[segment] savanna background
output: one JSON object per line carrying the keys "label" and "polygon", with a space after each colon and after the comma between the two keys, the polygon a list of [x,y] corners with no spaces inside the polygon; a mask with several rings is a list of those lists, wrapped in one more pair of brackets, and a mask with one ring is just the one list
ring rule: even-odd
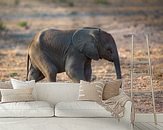
{"label": "savanna background", "polygon": [[[130,34],[135,33],[134,42],[134,71],[144,75],[134,78],[134,100],[136,108],[136,112],[143,112],[148,113],[153,111],[152,106],[152,102],[150,90],[150,82],[148,74],[148,63],[139,63],[139,61],[147,60],[147,53],[146,40],[144,35],[148,34],[150,47],[151,58],[153,69],[153,85],[155,93],[156,109],[158,113],[163,112],[163,0],[0,0],[0,81],[8,81],[11,77],[23,80],[26,78],[26,57],[28,45],[35,33],[45,28],[52,27],[59,29],[69,29],[80,28],[84,26],[89,26],[98,27],[112,34],[116,41],[120,57],[123,80],[123,87],[126,93],[130,95],[131,57],[131,38]],[[104,60],[93,61],[92,65],[93,69],[93,74],[92,78],[95,80],[104,80],[115,79],[115,74],[114,65]],[[57,75],[57,82],[72,82],[64,73]]]}

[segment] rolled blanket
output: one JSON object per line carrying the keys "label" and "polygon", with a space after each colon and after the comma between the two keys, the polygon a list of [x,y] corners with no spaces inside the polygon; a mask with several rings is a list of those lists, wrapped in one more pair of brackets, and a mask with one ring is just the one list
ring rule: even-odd
{"label": "rolled blanket", "polygon": [[[122,92],[117,96],[115,96],[106,100],[102,100],[99,102],[97,103],[99,104],[105,108],[106,110],[111,112],[113,116],[114,117],[118,119],[119,121],[120,119],[120,118],[124,116],[125,105],[127,101],[131,101],[132,102],[132,101],[130,97],[129,97],[123,92]],[[132,103],[131,114],[131,123],[134,124],[135,116],[134,107],[133,103]]]}

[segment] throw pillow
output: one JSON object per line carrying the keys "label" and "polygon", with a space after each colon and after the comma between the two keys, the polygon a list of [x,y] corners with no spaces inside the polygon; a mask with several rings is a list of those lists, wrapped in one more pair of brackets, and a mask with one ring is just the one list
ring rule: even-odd
{"label": "throw pillow", "polygon": [[102,98],[104,99],[102,100],[106,100],[112,97],[119,95],[119,89],[122,83],[122,81],[120,80],[110,80],[112,81],[107,81],[104,87],[103,94]]}
{"label": "throw pillow", "polygon": [[[8,81],[4,82],[0,81],[0,89],[12,89],[13,88],[10,81]],[[0,102],[1,100],[1,92],[0,94]]]}
{"label": "throw pillow", "polygon": [[101,81],[97,82],[90,82],[82,81],[81,79],[80,84],[79,91],[79,95],[78,100],[82,100],[93,101],[101,101],[102,97],[103,88],[105,84],[103,83],[105,82],[99,82]]}
{"label": "throw pillow", "polygon": [[4,82],[0,81],[0,89],[12,89],[13,88],[11,82],[9,81]]}
{"label": "throw pillow", "polygon": [[11,83],[14,89],[20,89],[28,87],[32,88],[35,87],[35,80],[27,81],[23,81],[11,78],[10,81],[11,79]]}
{"label": "throw pillow", "polygon": [[20,102],[29,101],[33,101],[34,99],[32,95],[32,92],[33,88],[28,88],[24,89],[1,89],[1,93],[2,97],[1,101],[2,103],[9,102]]}
{"label": "throw pillow", "polygon": [[11,78],[10,81],[11,79],[11,83],[14,89],[22,89],[29,88],[33,88],[33,93],[32,91],[33,96],[35,99],[36,101],[37,99],[37,94],[35,86],[35,80],[27,81],[23,81]]}

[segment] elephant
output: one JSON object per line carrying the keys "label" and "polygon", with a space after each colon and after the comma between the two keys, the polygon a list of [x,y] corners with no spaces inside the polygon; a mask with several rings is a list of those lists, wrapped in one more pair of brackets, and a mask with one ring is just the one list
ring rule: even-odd
{"label": "elephant", "polygon": [[117,79],[121,79],[121,70],[119,56],[117,49],[116,43],[111,34],[108,33],[99,28],[91,27],[84,27],[79,29],[67,30],[60,30],[53,28],[44,29],[36,34],[28,47],[27,64],[27,80],[32,80],[39,81],[45,78],[51,82],[56,82],[57,73],[65,72],[73,82],[80,82],[80,80],[91,81],[92,70],[91,65],[91,61],[94,60],[104,59],[110,62],[114,63]]}

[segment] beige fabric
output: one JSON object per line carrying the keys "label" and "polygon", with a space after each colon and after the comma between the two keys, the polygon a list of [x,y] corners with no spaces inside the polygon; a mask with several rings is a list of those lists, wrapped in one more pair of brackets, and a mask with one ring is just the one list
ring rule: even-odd
{"label": "beige fabric", "polygon": [[[109,100],[102,100],[101,102],[97,102],[102,106],[108,111],[112,113],[114,117],[118,118],[118,120],[122,117],[124,116],[125,105],[127,101],[131,101],[131,99],[123,92],[122,92],[118,95],[113,97],[108,99]],[[133,103],[132,104],[132,108],[131,113],[132,111],[131,118],[131,123],[134,123],[135,115]]]}
{"label": "beige fabric", "polygon": [[9,81],[4,82],[0,81],[0,89],[12,89],[13,88],[11,82]]}
{"label": "beige fabric", "polygon": [[112,81],[107,81],[104,87],[103,93],[102,98],[103,96],[103,100],[106,100],[112,97],[119,95],[119,89],[122,83],[122,81],[120,80],[110,80]]}
{"label": "beige fabric", "polygon": [[104,82],[90,82],[82,81],[81,79],[80,84],[79,91],[79,95],[78,100],[96,101],[100,101],[102,99],[102,95],[104,84],[105,86]]}
{"label": "beige fabric", "polygon": [[24,89],[1,89],[1,93],[2,97],[1,102],[4,102],[2,103],[7,102],[14,102],[29,101],[33,101],[34,99],[32,95],[33,88],[28,88]]}
{"label": "beige fabric", "polygon": [[[9,81],[4,82],[0,81],[0,89],[12,89],[13,88],[11,82]],[[1,100],[1,91],[0,93],[0,102]]]}

